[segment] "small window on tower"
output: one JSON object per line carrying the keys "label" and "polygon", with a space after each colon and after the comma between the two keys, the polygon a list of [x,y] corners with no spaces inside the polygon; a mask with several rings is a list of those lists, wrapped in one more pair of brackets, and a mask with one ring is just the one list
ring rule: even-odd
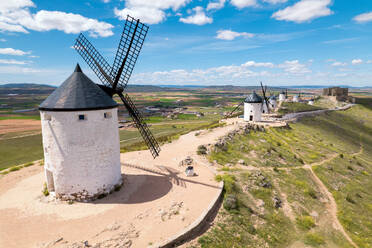
{"label": "small window on tower", "polygon": [[45,120],[50,121],[51,119],[51,115],[47,114],[45,114],[44,117]]}
{"label": "small window on tower", "polygon": [[86,116],[84,115],[79,115],[78,118],[81,122],[81,120],[86,120]]}
{"label": "small window on tower", "polygon": [[108,118],[107,119],[112,117],[112,116],[111,112],[105,112],[104,114],[104,118]]}

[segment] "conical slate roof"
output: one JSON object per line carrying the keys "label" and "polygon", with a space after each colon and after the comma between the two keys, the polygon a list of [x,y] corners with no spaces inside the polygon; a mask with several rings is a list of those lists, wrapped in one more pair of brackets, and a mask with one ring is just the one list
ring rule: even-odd
{"label": "conical slate roof", "polygon": [[106,109],[113,108],[118,106],[118,104],[90,79],[83,73],[78,63],[75,70],[70,77],[65,80],[60,87],[55,90],[48,98],[41,103],[38,110],[59,111],[68,111],[91,110]]}
{"label": "conical slate roof", "polygon": [[253,93],[248,96],[247,97],[244,101],[244,102],[249,103],[261,103],[263,102],[262,98],[259,95],[258,96],[254,90]]}

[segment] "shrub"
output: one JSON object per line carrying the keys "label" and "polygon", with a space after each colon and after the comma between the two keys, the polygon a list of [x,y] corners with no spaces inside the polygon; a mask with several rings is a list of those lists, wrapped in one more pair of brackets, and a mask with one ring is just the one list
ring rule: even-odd
{"label": "shrub", "polygon": [[347,201],[353,204],[355,204],[356,203],[353,198],[349,195],[347,195],[346,198]]}
{"label": "shrub", "polygon": [[347,166],[348,171],[349,170],[353,170],[353,167],[349,165],[350,166]]}
{"label": "shrub", "polygon": [[317,193],[314,189],[310,188],[306,190],[305,189],[305,193],[311,197],[311,198],[316,199],[317,199],[317,194],[315,193]]}
{"label": "shrub", "polygon": [[24,163],[23,167],[28,167],[33,165],[35,163],[31,162],[30,162],[25,164]]}
{"label": "shrub", "polygon": [[197,154],[199,155],[203,155],[207,154],[207,148],[203,145],[199,145],[197,149]]}
{"label": "shrub", "polygon": [[9,170],[10,172],[11,170],[11,172],[20,170],[20,167],[19,166],[15,166],[13,168],[12,166]]}
{"label": "shrub", "polygon": [[48,196],[49,194],[48,187],[47,189],[47,185],[48,184],[44,183],[42,192],[44,196]]}
{"label": "shrub", "polygon": [[317,233],[307,233],[305,237],[305,244],[312,246],[319,246],[325,244],[324,238],[319,234]]}
{"label": "shrub", "polygon": [[344,158],[344,156],[342,153],[340,154],[339,155],[340,158]]}
{"label": "shrub", "polygon": [[224,189],[227,194],[229,194],[235,191],[236,190],[235,185],[236,178],[232,175],[226,174],[223,175],[217,175],[215,176],[215,180],[218,182],[223,181],[224,183]]}
{"label": "shrub", "polygon": [[297,225],[304,229],[310,230],[311,228],[315,227],[315,222],[313,218],[314,217],[308,216],[300,216],[302,217],[297,217],[296,219]]}
{"label": "shrub", "polygon": [[299,158],[298,161],[302,164],[304,164],[304,162],[302,158]]}

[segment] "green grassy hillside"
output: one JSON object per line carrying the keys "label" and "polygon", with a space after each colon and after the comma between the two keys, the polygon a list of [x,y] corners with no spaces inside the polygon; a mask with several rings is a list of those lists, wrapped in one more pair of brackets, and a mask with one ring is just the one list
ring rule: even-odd
{"label": "green grassy hillside", "polygon": [[[220,211],[212,228],[198,240],[198,244],[202,247],[352,247],[335,223],[338,219],[348,236],[360,247],[372,247],[372,179],[372,99],[360,99],[358,105],[346,111],[333,112],[313,117],[304,118],[296,123],[290,124],[290,128],[271,128],[264,132],[252,131],[248,134],[235,136],[225,149],[216,149],[208,155],[209,159],[225,166],[220,168],[221,174],[217,179],[225,181],[224,207]],[[332,218],[330,203],[325,190],[330,191],[337,205],[337,218]],[[325,189],[316,181],[318,177],[326,187]],[[244,160],[245,165],[237,165],[238,160]],[[280,201],[280,207],[274,207]]]}

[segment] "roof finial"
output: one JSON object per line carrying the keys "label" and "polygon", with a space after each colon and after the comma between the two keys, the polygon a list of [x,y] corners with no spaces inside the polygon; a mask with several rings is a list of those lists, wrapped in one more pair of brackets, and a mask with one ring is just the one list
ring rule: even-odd
{"label": "roof finial", "polygon": [[75,68],[74,72],[82,72],[81,68],[80,67],[78,62]]}

